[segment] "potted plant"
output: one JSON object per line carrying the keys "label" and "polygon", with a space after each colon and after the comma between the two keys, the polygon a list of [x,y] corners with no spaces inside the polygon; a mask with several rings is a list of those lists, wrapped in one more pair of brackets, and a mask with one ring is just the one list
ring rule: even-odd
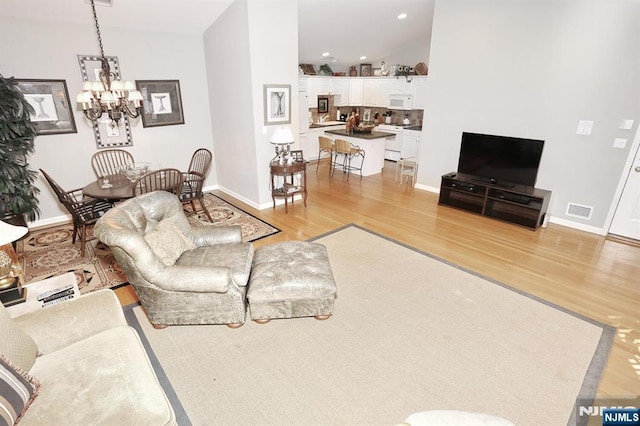
{"label": "potted plant", "polygon": [[34,221],[40,214],[37,196],[40,190],[33,184],[37,178],[37,171],[31,169],[28,162],[28,156],[34,152],[36,132],[35,126],[30,119],[30,115],[35,113],[34,109],[27,101],[18,87],[18,83],[13,77],[5,78],[0,74],[0,219],[13,222],[24,222],[25,218],[30,221]]}

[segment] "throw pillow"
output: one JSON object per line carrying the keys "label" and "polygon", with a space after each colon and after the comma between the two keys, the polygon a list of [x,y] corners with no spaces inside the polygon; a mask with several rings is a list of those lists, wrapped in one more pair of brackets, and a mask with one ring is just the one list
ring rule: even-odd
{"label": "throw pillow", "polygon": [[9,425],[15,425],[25,413],[37,395],[40,385],[38,381],[19,368],[13,365],[4,355],[0,354],[0,422]]}
{"label": "throw pillow", "polygon": [[196,248],[192,241],[178,228],[171,222],[167,220],[163,220],[158,223],[157,228],[146,234],[144,238],[147,242],[152,250],[163,263],[168,266],[174,265],[176,261],[185,251],[189,251]]}

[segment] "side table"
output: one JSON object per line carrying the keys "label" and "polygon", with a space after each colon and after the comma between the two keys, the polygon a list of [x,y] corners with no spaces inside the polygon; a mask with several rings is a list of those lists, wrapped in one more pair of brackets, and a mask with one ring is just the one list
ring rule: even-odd
{"label": "side table", "polygon": [[[302,194],[305,208],[306,206],[307,196],[306,173],[306,161],[296,161],[289,163],[281,163],[277,161],[270,162],[271,184],[271,192],[273,203],[273,208],[275,208],[275,201],[276,197],[280,197],[284,198],[285,206],[285,213],[288,213],[288,197],[291,196],[291,201],[293,204],[294,195],[300,193]],[[279,183],[278,177],[282,177],[282,184]]]}

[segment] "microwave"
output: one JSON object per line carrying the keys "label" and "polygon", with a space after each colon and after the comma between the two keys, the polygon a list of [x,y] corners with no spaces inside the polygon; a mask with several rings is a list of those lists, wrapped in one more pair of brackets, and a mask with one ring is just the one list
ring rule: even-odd
{"label": "microwave", "polygon": [[389,103],[388,107],[391,109],[409,110],[413,110],[413,96],[411,93],[395,92],[391,92],[389,99]]}

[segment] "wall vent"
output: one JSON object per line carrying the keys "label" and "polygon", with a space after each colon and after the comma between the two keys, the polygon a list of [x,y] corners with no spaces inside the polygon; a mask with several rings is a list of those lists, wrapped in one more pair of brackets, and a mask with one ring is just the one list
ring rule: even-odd
{"label": "wall vent", "polygon": [[566,215],[580,218],[590,220],[593,212],[593,207],[589,206],[581,205],[573,203],[569,203],[567,208]]}

